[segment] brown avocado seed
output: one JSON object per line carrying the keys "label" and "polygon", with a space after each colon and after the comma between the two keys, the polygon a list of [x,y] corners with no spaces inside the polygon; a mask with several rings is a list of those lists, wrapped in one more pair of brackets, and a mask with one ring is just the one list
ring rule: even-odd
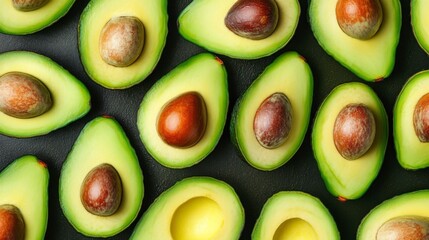
{"label": "brown avocado seed", "polygon": [[333,137],[334,143],[339,153],[347,160],[353,160],[358,158],[365,154],[371,146],[374,140],[376,128],[373,114],[369,108],[362,104],[349,104],[342,109],[337,116],[334,124]]}
{"label": "brown avocado seed", "polygon": [[100,36],[99,49],[101,57],[107,64],[117,67],[127,67],[136,61],[141,54],[144,43],[144,25],[138,18],[130,16],[122,16],[118,17],[115,17],[109,20],[103,28]]}
{"label": "brown avocado seed", "polygon": [[415,107],[413,117],[413,123],[415,132],[421,143],[422,142],[429,142],[429,93],[426,94],[420,98]]}
{"label": "brown avocado seed", "polygon": [[336,7],[336,15],[337,21],[340,27],[344,33],[353,38],[362,40],[366,40],[372,38],[376,34],[380,27],[383,19],[383,13],[381,4],[379,0],[338,0]]}
{"label": "brown avocado seed", "polygon": [[10,72],[0,76],[0,111],[10,116],[17,118],[23,118],[23,119],[36,117],[48,111],[52,106],[52,102],[51,95],[48,89],[40,80],[33,76],[25,73],[17,72]]}
{"label": "brown avocado seed", "polygon": [[186,92],[168,102],[162,109],[158,117],[157,128],[158,133],[164,142],[173,147],[186,148],[191,147],[197,143],[202,137],[204,135],[207,123],[207,114],[205,102],[202,96],[196,92]]}
{"label": "brown avocado seed", "polygon": [[25,226],[23,217],[21,212],[16,206],[8,204],[0,205],[0,240],[24,240],[25,234]]}
{"label": "brown avocado seed", "polygon": [[376,240],[425,240],[429,239],[429,218],[418,216],[401,216],[389,220],[382,225],[377,231]]}
{"label": "brown avocado seed", "polygon": [[20,11],[33,11],[38,9],[44,6],[49,0],[12,0],[13,7],[17,10]]}
{"label": "brown avocado seed", "polygon": [[281,93],[274,93],[263,101],[261,105],[258,108],[255,115],[253,126],[254,133],[257,140],[264,148],[272,149],[278,147],[285,142],[289,135],[291,129],[292,119],[292,109],[291,104],[289,100],[285,94]]}
{"label": "brown avocado seed", "polygon": [[243,37],[256,40],[265,38],[271,35],[274,31],[277,25],[279,16],[278,7],[275,0],[238,0],[230,9],[225,18],[224,22],[227,28],[236,34]]}
{"label": "brown avocado seed", "polygon": [[122,186],[120,176],[114,167],[109,164],[100,164],[89,172],[82,183],[80,191],[80,198],[82,204],[87,211],[95,215],[102,216],[109,216],[115,213],[118,209],[120,205],[122,197]]}

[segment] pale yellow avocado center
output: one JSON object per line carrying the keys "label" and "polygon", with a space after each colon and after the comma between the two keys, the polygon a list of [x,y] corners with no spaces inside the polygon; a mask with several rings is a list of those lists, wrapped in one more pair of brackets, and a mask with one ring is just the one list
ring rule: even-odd
{"label": "pale yellow avocado center", "polygon": [[180,206],[177,209],[172,217],[170,229],[172,238],[176,240],[193,240],[212,239],[218,232],[221,229],[224,222],[224,217],[222,210],[218,204],[218,203],[211,199],[206,197],[196,197],[185,202]]}
{"label": "pale yellow avocado center", "polygon": [[291,218],[293,219],[289,219],[282,223],[276,231],[274,235],[273,240],[315,240],[319,239],[316,232],[315,231],[311,225],[306,221],[302,219],[298,218]]}

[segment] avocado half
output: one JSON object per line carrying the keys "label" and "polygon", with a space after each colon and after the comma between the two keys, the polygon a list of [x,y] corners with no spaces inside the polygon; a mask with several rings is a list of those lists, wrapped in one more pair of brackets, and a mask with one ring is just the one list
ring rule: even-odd
{"label": "avocado half", "polygon": [[[59,199],[62,210],[67,219],[74,228],[79,232],[87,236],[98,237],[107,237],[112,236],[122,231],[132,223],[140,210],[144,194],[143,176],[137,156],[122,128],[117,121],[110,117],[96,117],[84,127],[62,166],[59,182]],[[118,173],[122,183],[122,200],[118,209],[113,215],[107,216],[99,216],[92,214],[85,209],[80,198],[80,192],[82,183],[88,173],[94,168],[103,163],[111,164]]]}
{"label": "avocado half", "polygon": [[[216,146],[222,134],[226,122],[229,100],[227,73],[222,61],[217,57],[208,53],[201,53],[190,58],[173,69],[154,84],[144,97],[139,108],[137,119],[137,125],[140,133],[140,137],[146,149],[154,159],[164,166],[172,168],[183,168],[191,166],[199,162],[212,152]],[[189,92],[197,92],[202,96],[205,102],[207,114],[207,123],[204,135],[194,146],[187,148],[178,148],[165,143],[158,133],[157,128],[157,122],[160,112],[169,101],[182,94]]]}
{"label": "avocado half", "polygon": [[244,210],[239,198],[232,187],[223,181],[208,177],[189,177],[178,182],[160,195],[149,207],[137,224],[130,239],[169,239],[182,240],[197,239],[238,240],[244,225]]}
{"label": "avocado half", "polygon": [[300,8],[299,1],[295,0],[276,0],[279,11],[279,18],[276,29],[269,37],[259,40],[253,40],[238,36],[227,28],[223,22],[229,10],[237,0],[225,0],[221,1],[213,0],[193,0],[182,12],[178,19],[178,25],[179,33],[186,39],[210,51],[234,58],[243,59],[255,59],[270,55],[285,46],[293,36],[297,27],[300,15]]}
{"label": "avocado half", "polygon": [[48,111],[39,116],[26,119],[21,119],[10,116],[0,112],[0,133],[9,136],[21,138],[43,135],[62,127],[84,116],[91,109],[90,100],[90,93],[83,83],[62,67],[49,58],[32,52],[20,51],[13,51],[0,54],[0,76],[10,72],[23,72],[38,78],[48,89],[53,100],[53,105]]}
{"label": "avocado half", "polygon": [[29,155],[25,155],[15,160],[0,172],[0,205],[7,204],[13,205],[19,209],[24,220],[25,230],[25,239],[44,239],[47,227],[48,219],[48,198],[49,172],[45,163],[39,160],[35,156]]}
{"label": "avocado half", "polygon": [[427,207],[429,204],[429,190],[421,190],[402,194],[394,197],[390,199],[386,200],[377,206],[372,209],[362,220],[357,231],[357,240],[376,239],[376,236],[379,229],[386,221],[396,218],[401,217],[418,217],[429,218],[429,212]]}
{"label": "avocado half", "polygon": [[400,0],[380,0],[383,12],[383,19],[380,27],[377,33],[371,39],[365,40],[360,40],[350,37],[342,31],[337,22],[335,11],[337,0],[311,0],[309,7],[309,19],[314,36],[322,48],[342,65],[364,80],[369,81],[381,81],[390,75],[394,67],[397,46],[399,42],[402,20]]}
{"label": "avocado half", "polygon": [[[312,135],[312,146],[314,155],[323,179],[327,188],[331,194],[344,200],[360,198],[368,189],[377,176],[383,162],[388,138],[388,123],[387,114],[381,101],[373,90],[368,86],[362,83],[356,82],[348,82],[335,87],[322,103],[315,117]],[[374,116],[376,133],[375,131],[375,137],[371,146],[365,154],[359,158],[354,160],[348,160],[342,157],[336,148],[333,138],[333,129],[336,118],[341,110],[347,105],[352,103],[363,104],[370,109]]]}
{"label": "avocado half", "polygon": [[62,17],[67,13],[72,6],[76,0],[53,0],[47,1],[47,3],[40,8],[32,11],[19,11],[14,8],[11,0],[0,0],[0,32],[8,34],[23,35],[33,33],[41,30],[49,26]]}
{"label": "avocado half", "polygon": [[414,34],[418,43],[424,51],[428,54],[429,54],[429,27],[427,23],[429,22],[429,16],[425,13],[427,13],[427,9],[429,9],[429,2],[424,0],[411,0],[411,24],[413,31]]}
{"label": "avocado half", "polygon": [[[309,124],[313,95],[313,77],[311,69],[303,57],[296,52],[288,52],[281,55],[267,67],[263,73],[258,77],[236,102],[233,110],[230,127],[230,132],[231,140],[247,162],[256,168],[262,170],[272,170],[281,166],[291,159],[302,143]],[[291,130],[286,141],[277,148],[266,148],[261,145],[256,138],[253,126],[255,115],[262,102],[274,93],[283,93],[290,100],[292,111],[292,117]]]}
{"label": "avocado half", "polygon": [[420,98],[429,92],[429,69],[415,74],[407,81],[397,98],[394,108],[393,115],[393,132],[394,142],[397,154],[397,159],[401,166],[407,169],[421,169],[429,166],[429,154],[427,150],[428,143],[421,142],[417,136],[414,128],[413,119],[415,107]]}
{"label": "avocado half", "polygon": [[255,225],[252,234],[252,240],[277,239],[328,239],[333,240],[340,239],[340,235],[337,227],[335,221],[329,211],[319,199],[307,193],[296,191],[283,191],[275,194],[267,200]]}
{"label": "avocado half", "polygon": [[[107,88],[114,89],[121,89],[128,88],[141,82],[152,72],[161,57],[162,51],[165,45],[168,29],[167,23],[168,23],[167,0],[132,0],[125,2],[118,0],[91,0],[82,13],[79,24],[79,33],[78,42],[81,61],[88,75],[97,83]],[[117,67],[110,65],[103,61],[99,51],[99,40],[101,31],[107,22],[113,17],[118,16],[133,16],[138,18],[144,25],[144,36],[145,34],[143,49],[138,59],[133,63],[126,67]]]}

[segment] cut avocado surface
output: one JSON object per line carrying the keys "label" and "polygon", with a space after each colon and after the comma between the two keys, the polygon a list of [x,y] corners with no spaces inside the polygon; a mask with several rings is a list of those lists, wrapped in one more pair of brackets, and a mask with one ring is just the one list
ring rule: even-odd
{"label": "cut avocado surface", "polygon": [[418,191],[410,192],[402,194],[386,200],[377,206],[372,209],[363,219],[360,224],[357,233],[357,240],[376,239],[377,232],[382,225],[387,221],[395,218],[407,216],[420,217],[429,218],[429,210],[427,206],[429,205],[429,190],[420,190]]}
{"label": "cut avocado surface", "polygon": [[341,64],[361,78],[367,81],[378,81],[382,80],[390,75],[393,69],[395,63],[396,49],[399,42],[401,25],[402,21],[401,6],[399,0],[380,0],[383,12],[383,19],[380,27],[377,33],[371,39],[365,40],[354,39],[343,32],[337,22],[335,11],[337,0],[311,0],[309,8],[309,17],[312,30],[318,42],[324,50]]}
{"label": "cut avocado surface", "polygon": [[[137,216],[141,206],[144,193],[143,177],[137,156],[122,128],[117,121],[109,117],[98,117],[87,124],[79,136],[63,165],[61,172],[59,183],[59,200],[64,214],[70,223],[77,231],[87,236],[98,237],[107,237],[112,236],[120,232],[130,225]],[[118,173],[122,183],[122,200],[118,209],[113,215],[107,216],[97,216],[87,211],[82,204],[80,197],[81,186],[87,174],[93,169],[103,163],[109,164],[115,168]]]}
{"label": "cut avocado surface", "polygon": [[[315,118],[312,135],[312,144],[313,152],[323,179],[329,191],[335,196],[345,199],[356,199],[360,197],[365,193],[377,176],[382,164],[387,144],[388,132],[388,122],[386,112],[382,103],[374,91],[368,86],[362,83],[354,82],[342,84],[333,89],[320,106]],[[333,135],[334,124],[337,116],[342,109],[347,105],[352,103],[364,104],[370,109],[374,117],[375,123],[375,137],[371,146],[365,154],[359,158],[354,160],[348,160],[342,157],[334,144]]]}
{"label": "cut avocado surface", "polygon": [[427,13],[427,9],[429,9],[429,2],[424,0],[411,0],[411,23],[414,34],[418,43],[424,50],[428,55],[429,53],[429,25],[427,24],[429,21],[429,17]]}
{"label": "cut avocado surface", "polygon": [[46,112],[36,117],[26,119],[22,119],[10,116],[0,112],[0,133],[9,136],[22,138],[43,135],[62,127],[79,118],[86,114],[90,109],[90,93],[83,83],[66,70],[49,58],[32,52],[20,51],[13,51],[0,54],[0,76],[10,72],[22,72],[33,76],[39,79],[47,88],[51,95],[53,103],[52,107]]}
{"label": "cut avocado surface", "polygon": [[17,159],[0,172],[0,205],[9,204],[18,208],[23,216],[25,228],[25,239],[44,239],[48,221],[48,196],[49,174],[46,164],[30,154]]}
{"label": "cut avocado surface", "polygon": [[[281,55],[270,65],[266,69],[252,84],[246,91],[237,101],[233,110],[230,131],[232,142],[240,151],[246,161],[257,169],[266,170],[272,170],[281,166],[291,159],[300,146],[305,136],[309,122],[313,95],[313,78],[311,70],[304,58],[295,52],[289,52]],[[261,145],[255,137],[254,124],[255,115],[262,102],[274,93],[282,93],[289,99],[292,110],[292,117],[291,130],[285,142],[277,148],[266,148]]]}
{"label": "cut avocado surface", "polygon": [[[203,53],[192,57],[179,65],[155,83],[143,98],[138,113],[137,123],[140,133],[140,137],[147,150],[155,160],[166,167],[175,168],[183,168],[191,166],[199,162],[207,156],[216,146],[222,134],[226,120],[229,101],[227,74],[222,61],[213,55],[208,53]],[[178,96],[189,92],[196,92],[200,94],[204,100],[206,106],[207,118],[205,133],[195,145],[187,148],[179,148],[165,143],[157,131],[157,123],[160,112],[167,103]]]}
{"label": "cut avocado surface", "polygon": [[275,239],[329,239],[331,240],[340,239],[340,237],[335,221],[329,211],[319,199],[307,193],[296,191],[283,191],[275,194],[267,200],[255,225],[252,234],[252,240]]}
{"label": "cut avocado surface", "polygon": [[[116,89],[128,88],[142,81],[152,72],[159,60],[165,44],[168,30],[167,21],[168,23],[167,0],[154,1],[150,0],[132,0],[125,3],[120,0],[91,0],[83,12],[80,19],[79,26],[79,50],[82,63],[89,76],[97,83],[107,88]],[[137,60],[127,67],[117,67],[110,65],[103,61],[99,51],[99,44],[101,31],[106,24],[113,17],[118,17],[121,16],[129,16],[138,18],[144,24],[144,42],[143,49]]]}
{"label": "cut avocado surface", "polygon": [[130,239],[173,239],[178,240],[201,239],[207,239],[228,240],[239,239],[242,230],[244,226],[244,211],[239,198],[232,187],[225,182],[209,177],[192,177],[181,180],[161,194],[149,207],[136,226]]}
{"label": "cut avocado surface", "polygon": [[14,8],[11,0],[1,0],[0,3],[1,8],[0,9],[0,32],[9,34],[22,35],[33,33],[41,30],[47,27],[52,24],[67,13],[72,6],[75,0],[53,0],[47,1],[47,3],[38,9],[31,11],[20,11]]}
{"label": "cut avocado surface", "polygon": [[428,144],[427,142],[421,142],[416,134],[413,122],[414,113],[416,105],[423,96],[429,92],[429,71],[426,70],[418,73],[411,77],[405,84],[396,101],[394,109],[393,120],[393,126],[394,124],[393,133],[394,141],[397,154],[397,158],[401,166],[407,169],[417,169],[424,168],[429,166],[429,154],[427,150]]}
{"label": "cut avocado surface", "polygon": [[287,44],[294,34],[300,17],[300,6],[298,0],[276,0],[279,11],[279,18],[276,29],[269,37],[258,40],[253,40],[239,36],[228,29],[224,23],[224,19],[236,0],[226,0],[222,1],[212,0],[195,0],[183,10],[178,19],[178,26],[180,34],[188,40],[210,51],[220,54],[235,58],[244,59],[255,59],[270,55],[280,49]]}

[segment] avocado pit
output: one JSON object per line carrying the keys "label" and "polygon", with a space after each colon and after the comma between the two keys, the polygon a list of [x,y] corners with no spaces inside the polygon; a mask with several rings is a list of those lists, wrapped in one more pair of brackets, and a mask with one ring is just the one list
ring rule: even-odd
{"label": "avocado pit", "polygon": [[22,72],[10,72],[0,76],[0,111],[12,117],[25,119],[39,116],[48,111],[52,106],[52,100],[50,92],[48,89],[40,80],[33,76]]}
{"label": "avocado pit", "polygon": [[38,9],[44,6],[49,0],[12,0],[13,7],[17,10],[20,11],[24,11],[24,12],[37,10]]}
{"label": "avocado pit", "polygon": [[373,143],[375,136],[375,122],[373,114],[369,108],[363,104],[348,104],[340,111],[335,120],[333,134],[333,138],[335,146],[339,153],[347,160],[353,160],[357,159],[366,153]]}
{"label": "avocado pit", "polygon": [[427,93],[420,98],[415,107],[413,117],[413,123],[415,132],[420,141],[421,142],[426,143],[424,142],[429,142],[429,93]]}
{"label": "avocado pit", "polygon": [[23,217],[20,210],[16,206],[9,204],[0,205],[0,239],[3,240],[3,239],[24,240],[25,234],[25,226]]}
{"label": "avocado pit", "polygon": [[81,203],[87,211],[95,215],[102,216],[109,216],[114,214],[118,209],[120,205],[122,197],[122,186],[120,177],[117,171],[112,165],[104,163],[99,165],[91,170],[86,176],[81,185],[80,195]]}
{"label": "avocado pit", "polygon": [[255,136],[260,145],[266,148],[271,149],[276,148],[283,144],[287,139],[289,135],[291,129],[292,121],[292,109],[291,104],[289,100],[285,94],[281,93],[275,93],[265,99],[258,108],[255,115],[253,124],[253,128]]}
{"label": "avocado pit", "polygon": [[340,27],[344,33],[353,38],[362,40],[366,40],[372,38],[376,34],[380,27],[382,22],[383,16],[382,6],[381,5],[380,0],[338,0],[336,7],[336,15],[337,21]]}
{"label": "avocado pit", "polygon": [[389,220],[386,222],[378,229],[376,239],[379,240],[424,240],[429,239],[429,218],[418,216],[401,216]]}
{"label": "avocado pit", "polygon": [[255,40],[263,39],[271,35],[274,31],[277,25],[279,16],[277,3],[273,0],[238,0],[230,9],[225,17],[224,22],[227,28],[239,36]]}
{"label": "avocado pit", "polygon": [[134,63],[140,56],[143,48],[145,35],[144,32],[144,25],[137,17],[129,16],[121,16],[119,17],[114,17],[109,20],[103,28],[100,35],[99,44],[99,49],[101,57],[107,64],[117,67],[127,67]]}
{"label": "avocado pit", "polygon": [[166,104],[164,106],[159,114],[157,122],[157,130],[159,135],[165,143],[171,146],[181,148],[188,148],[197,144],[202,137],[204,135],[207,123],[207,114],[205,102],[201,94],[194,92],[186,92],[171,100]]}

